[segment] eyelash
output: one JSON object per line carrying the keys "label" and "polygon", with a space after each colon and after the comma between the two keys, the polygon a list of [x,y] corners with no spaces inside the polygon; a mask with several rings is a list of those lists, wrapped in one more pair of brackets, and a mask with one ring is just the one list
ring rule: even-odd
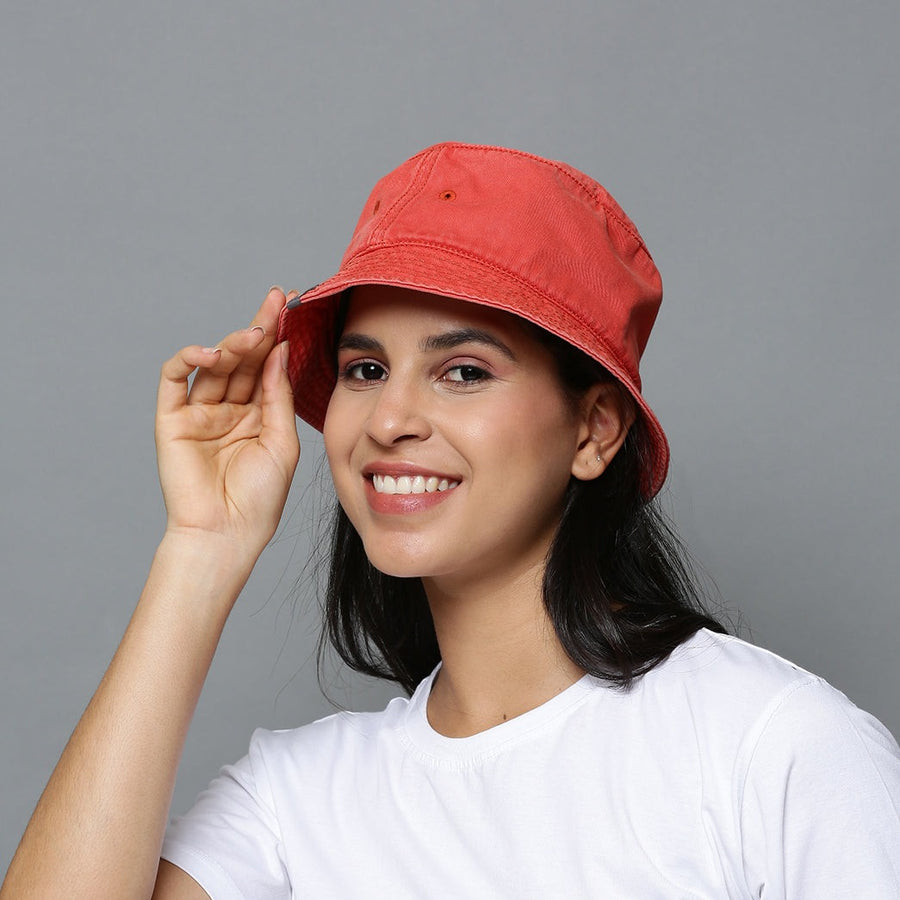
{"label": "eyelash", "polygon": [[[492,375],[483,368],[472,364],[463,363],[451,366],[444,370],[441,379],[455,385],[462,385],[475,384],[492,379]],[[339,373],[340,380],[347,382],[362,382],[369,383],[381,381],[383,377],[358,377],[354,374],[367,367],[378,369],[383,374],[387,371],[381,364],[371,360],[359,360],[346,365]],[[469,374],[476,374],[474,378],[452,378],[446,377],[453,372],[459,372],[461,376],[466,369]]]}
{"label": "eyelash", "polygon": [[364,377],[357,377],[353,374],[364,367],[370,367],[378,369],[384,372],[384,367],[374,361],[364,360],[350,363],[341,370],[340,375],[341,380],[348,381],[361,381],[370,382],[382,380],[378,377],[366,378]]}
{"label": "eyelash", "polygon": [[[449,367],[444,373],[443,378],[448,381],[455,384],[474,384],[490,380],[493,376],[481,367],[471,364],[460,364]],[[475,374],[476,378],[448,378],[449,373],[453,372],[457,372],[461,375],[466,369],[471,374]]]}

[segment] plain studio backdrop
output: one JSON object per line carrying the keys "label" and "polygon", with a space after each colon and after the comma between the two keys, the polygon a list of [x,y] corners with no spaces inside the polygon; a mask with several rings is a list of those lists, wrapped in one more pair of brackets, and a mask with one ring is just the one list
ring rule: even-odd
{"label": "plain studio backdrop", "polygon": [[[184,343],[211,343],[248,321],[271,283],[304,290],[333,272],[375,179],[426,145],[447,139],[507,145],[571,163],[605,184],[639,226],[662,272],[666,297],[642,367],[646,394],[670,436],[674,460],[664,501],[744,636],[816,671],[900,733],[898,478],[900,179],[897,174],[900,12],[895,0],[760,2],[405,2],[57,2],[6,0],[0,12],[0,282],[2,286],[2,551],[0,865],[5,869],[41,789],[127,624],[165,520],[155,472],[152,423],[159,365]],[[318,688],[313,649],[318,626],[315,597],[294,588],[331,498],[318,435],[302,425],[303,460],[279,535],[260,562],[226,630],[189,737],[173,806],[182,811],[222,764],[243,756],[253,727],[291,727],[332,711]],[[337,703],[378,708],[396,691],[332,669],[325,681]]]}

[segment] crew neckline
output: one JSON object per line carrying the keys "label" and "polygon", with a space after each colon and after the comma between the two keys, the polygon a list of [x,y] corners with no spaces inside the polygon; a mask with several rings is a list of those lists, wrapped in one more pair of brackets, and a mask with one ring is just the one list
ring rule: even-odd
{"label": "crew neckline", "polygon": [[409,701],[404,722],[404,729],[411,748],[423,756],[435,760],[461,764],[497,754],[505,747],[524,738],[529,734],[542,728],[580,703],[601,684],[596,678],[586,675],[539,706],[476,734],[465,737],[448,737],[435,730],[428,721],[427,712],[428,698],[440,667],[439,663],[429,676],[421,682]]}
{"label": "crew neckline", "polygon": [[[430,761],[458,766],[465,766],[499,753],[568,714],[592,695],[612,703],[623,698],[626,694],[607,682],[587,674],[564,690],[537,707],[511,719],[471,736],[458,738],[442,735],[431,726],[427,717],[427,700],[441,666],[439,662],[430,675],[421,682],[408,702],[402,724],[404,739],[411,751]],[[678,646],[664,661],[639,678],[627,693],[644,690],[666,672],[687,675],[714,663],[726,642],[740,640],[701,628]]]}

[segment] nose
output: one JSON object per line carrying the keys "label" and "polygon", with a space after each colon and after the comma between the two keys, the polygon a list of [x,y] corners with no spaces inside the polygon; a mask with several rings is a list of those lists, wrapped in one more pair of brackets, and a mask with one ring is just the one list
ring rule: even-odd
{"label": "nose", "polygon": [[424,440],[433,432],[427,409],[426,388],[413,380],[391,375],[372,395],[373,401],[365,422],[366,433],[375,441],[384,446],[391,446],[404,441]]}

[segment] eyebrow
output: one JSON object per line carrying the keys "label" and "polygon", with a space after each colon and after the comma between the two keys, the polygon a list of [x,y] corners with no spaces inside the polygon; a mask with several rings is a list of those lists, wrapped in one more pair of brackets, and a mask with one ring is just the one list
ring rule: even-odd
{"label": "eyebrow", "polygon": [[350,332],[342,335],[337,345],[337,350],[352,350],[365,352],[384,353],[384,347],[379,341],[369,336],[358,333]]}
{"label": "eyebrow", "polygon": [[[514,353],[504,342],[489,332],[481,329],[465,327],[430,336],[420,343],[420,351],[429,352],[453,349],[461,345],[469,343],[482,344],[497,349],[512,361],[516,360]],[[384,353],[385,349],[381,342],[371,336],[359,333],[351,332],[343,334],[338,344],[338,350],[351,350],[378,353]]]}

